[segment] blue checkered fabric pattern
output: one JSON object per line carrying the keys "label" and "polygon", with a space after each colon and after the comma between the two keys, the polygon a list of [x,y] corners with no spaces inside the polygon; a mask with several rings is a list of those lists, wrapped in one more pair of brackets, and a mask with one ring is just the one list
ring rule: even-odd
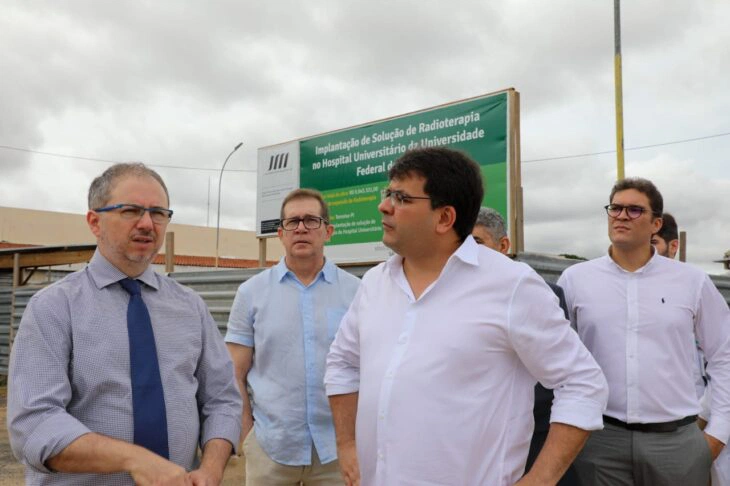
{"label": "blue checkered fabric pattern", "polygon": [[[8,397],[8,426],[13,452],[26,467],[26,483],[36,485],[133,485],[131,477],[125,473],[105,475],[56,473],[48,470],[44,463],[82,435],[92,431],[133,443],[134,425],[127,315],[129,294],[117,283],[126,276],[97,252],[87,267],[40,291],[32,298],[23,316],[11,355]],[[170,460],[190,470],[197,466],[197,446],[213,438],[223,438],[235,445],[240,435],[241,399],[235,383],[233,368],[222,338],[202,299],[190,289],[149,269],[137,278],[144,283],[141,294],[150,314],[166,403]]]}

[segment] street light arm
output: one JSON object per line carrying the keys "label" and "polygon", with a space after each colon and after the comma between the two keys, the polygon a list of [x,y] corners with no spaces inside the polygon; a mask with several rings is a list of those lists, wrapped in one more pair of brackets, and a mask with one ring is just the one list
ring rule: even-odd
{"label": "street light arm", "polygon": [[219,179],[217,210],[216,240],[215,265],[216,269],[219,265],[219,244],[220,222],[221,188],[222,190],[222,178],[225,167],[228,161],[233,154],[243,145],[240,141],[228,155],[225,160],[221,169]]}

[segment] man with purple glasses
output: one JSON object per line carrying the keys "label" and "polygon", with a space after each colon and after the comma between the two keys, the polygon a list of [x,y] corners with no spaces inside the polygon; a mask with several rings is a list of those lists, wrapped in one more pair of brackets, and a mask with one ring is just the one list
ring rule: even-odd
{"label": "man with purple glasses", "polygon": [[[617,182],[612,189],[607,207],[610,246],[606,256],[572,266],[564,271],[557,283],[564,289],[572,325],[603,370],[609,385],[609,401],[604,417],[604,429],[593,433],[574,463],[581,485],[708,485],[711,464],[730,437],[730,311],[725,301],[706,274],[695,267],[659,256],[650,242],[662,225],[663,199],[654,184],[643,178],[629,178]],[[700,343],[708,362],[707,370],[713,381],[711,418],[704,432],[697,427],[697,415],[701,409],[695,388],[695,339]]]}

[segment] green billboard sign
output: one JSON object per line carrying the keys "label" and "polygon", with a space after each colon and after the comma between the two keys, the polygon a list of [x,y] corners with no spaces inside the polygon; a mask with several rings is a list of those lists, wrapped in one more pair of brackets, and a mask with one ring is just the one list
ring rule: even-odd
{"label": "green billboard sign", "polygon": [[[509,223],[510,208],[510,95],[512,90],[470,99],[334,132],[299,140],[298,167],[299,187],[312,188],[321,191],[330,207],[331,221],[336,230],[327,249],[340,261],[371,261],[385,257],[381,242],[382,232],[379,213],[377,209],[381,191],[388,183],[387,171],[395,160],[407,150],[419,147],[447,146],[466,152],[480,165],[487,189],[483,204],[497,209]],[[373,253],[366,248],[380,244],[382,251]],[[260,165],[266,166],[269,156],[267,151],[264,157],[260,156]]]}

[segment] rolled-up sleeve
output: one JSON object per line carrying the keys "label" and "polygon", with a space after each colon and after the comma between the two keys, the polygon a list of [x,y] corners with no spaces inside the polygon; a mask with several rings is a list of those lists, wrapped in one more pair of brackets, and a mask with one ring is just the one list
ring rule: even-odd
{"label": "rolled-up sleeve", "polygon": [[706,373],[711,377],[712,389],[711,397],[709,401],[710,417],[705,432],[726,444],[730,436],[730,311],[726,302],[708,276],[703,275],[704,280],[700,288],[695,316],[695,332],[708,364]]}
{"label": "rolled-up sleeve", "polygon": [[359,288],[348,310],[341,321],[340,326],[327,356],[324,382],[327,396],[353,393],[359,391],[360,377],[360,353],[359,330],[359,309],[362,302],[366,285],[365,280]]}
{"label": "rolled-up sleeve", "polygon": [[202,317],[202,352],[196,375],[199,382],[197,397],[201,418],[200,444],[202,448],[210,439],[219,438],[229,441],[236,450],[241,431],[241,418],[242,400],[235,382],[235,377],[232,362],[216,324],[200,298],[197,306]]}
{"label": "rolled-up sleeve", "polygon": [[551,413],[551,421],[575,426],[585,430],[597,430],[603,427],[602,416],[608,400],[608,388],[606,380],[599,366],[566,320],[555,295],[538,275],[530,270],[520,281],[516,288],[512,299],[509,323],[509,335],[514,349],[531,374],[546,387],[554,390],[555,396]]}
{"label": "rolled-up sleeve", "polygon": [[252,298],[249,286],[252,282],[248,281],[240,285],[236,293],[229,316],[225,341],[232,343],[249,347],[254,347],[254,320],[253,311],[251,303]]}
{"label": "rolled-up sleeve", "polygon": [[91,431],[67,411],[67,406],[73,395],[68,374],[70,357],[72,352],[70,316],[68,302],[52,291],[38,293],[30,301],[23,315],[10,357],[7,421],[11,447],[16,458],[27,466],[41,472],[49,472],[44,463],[58,454],[79,437]]}

